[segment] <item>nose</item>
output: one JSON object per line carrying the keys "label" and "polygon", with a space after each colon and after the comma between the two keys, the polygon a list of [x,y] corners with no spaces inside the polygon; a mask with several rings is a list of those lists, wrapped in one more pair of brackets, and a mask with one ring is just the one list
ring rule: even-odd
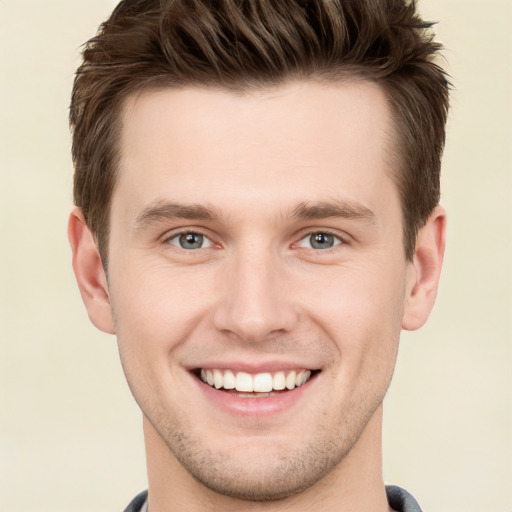
{"label": "nose", "polygon": [[229,265],[223,277],[223,282],[220,286],[222,290],[217,303],[213,319],[215,327],[219,330],[246,342],[260,342],[293,330],[298,321],[298,311],[294,301],[289,281],[286,277],[286,270],[281,267],[269,253],[258,256],[245,254],[238,257]]}

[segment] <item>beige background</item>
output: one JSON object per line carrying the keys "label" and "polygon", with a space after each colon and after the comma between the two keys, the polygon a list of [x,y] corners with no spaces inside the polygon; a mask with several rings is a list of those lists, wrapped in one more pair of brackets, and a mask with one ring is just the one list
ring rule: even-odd
{"label": "beige background", "polygon": [[[79,45],[89,37],[115,4],[113,0],[0,0],[0,161],[1,169],[0,198],[0,315],[0,512],[85,512],[120,511],[137,491],[146,486],[140,415],[128,392],[117,358],[115,339],[97,332],[89,323],[70,269],[70,254],[65,234],[67,214],[71,206],[71,168],[67,122],[67,106]],[[429,324],[420,332],[404,335],[395,379],[388,398],[384,436],[386,480],[407,486],[418,498],[426,512],[512,512],[512,154],[511,0],[423,0],[420,4],[426,16],[439,21],[438,35],[449,49],[445,54],[456,85],[444,163],[443,202],[449,211],[449,243],[440,297]]]}

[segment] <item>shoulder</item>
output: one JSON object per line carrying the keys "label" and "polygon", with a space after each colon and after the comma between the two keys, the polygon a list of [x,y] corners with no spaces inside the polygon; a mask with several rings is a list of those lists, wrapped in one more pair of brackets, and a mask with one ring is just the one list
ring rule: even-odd
{"label": "shoulder", "polygon": [[141,512],[141,508],[145,503],[147,499],[148,492],[146,490],[137,495],[130,503],[124,511],[125,512]]}
{"label": "shoulder", "polygon": [[400,512],[422,512],[420,507],[418,503],[411,494],[404,489],[397,486],[389,485],[391,486],[386,486],[386,491],[389,504],[395,511]]}

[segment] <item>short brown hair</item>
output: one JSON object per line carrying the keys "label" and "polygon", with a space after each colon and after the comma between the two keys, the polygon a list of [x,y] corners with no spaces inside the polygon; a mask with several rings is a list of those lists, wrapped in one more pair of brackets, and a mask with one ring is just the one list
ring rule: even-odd
{"label": "short brown hair", "polygon": [[446,74],[434,61],[441,47],[433,38],[430,25],[417,15],[415,1],[399,0],[122,0],[94,37],[85,44],[82,63],[76,74],[70,111],[70,123],[73,131],[74,197],[98,243],[105,264],[107,255],[110,203],[116,180],[119,151],[120,113],[123,102],[129,94],[149,88],[203,85],[239,91],[279,84],[294,78],[336,81],[345,76],[375,81],[383,87],[393,114],[398,169],[394,177],[400,192],[404,222],[404,245],[407,258],[412,258],[417,232],[440,200],[440,163],[445,138],[449,85]]}

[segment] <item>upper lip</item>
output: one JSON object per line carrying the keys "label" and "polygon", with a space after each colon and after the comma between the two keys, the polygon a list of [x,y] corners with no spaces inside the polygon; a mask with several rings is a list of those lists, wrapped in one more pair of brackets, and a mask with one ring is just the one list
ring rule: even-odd
{"label": "upper lip", "polygon": [[281,371],[291,371],[300,369],[311,370],[319,370],[320,368],[304,362],[294,361],[268,361],[264,362],[238,361],[219,361],[214,361],[202,362],[187,368],[190,371],[194,371],[202,369],[208,370],[210,369],[229,370],[237,372],[245,372],[250,374],[267,373],[271,373]]}

